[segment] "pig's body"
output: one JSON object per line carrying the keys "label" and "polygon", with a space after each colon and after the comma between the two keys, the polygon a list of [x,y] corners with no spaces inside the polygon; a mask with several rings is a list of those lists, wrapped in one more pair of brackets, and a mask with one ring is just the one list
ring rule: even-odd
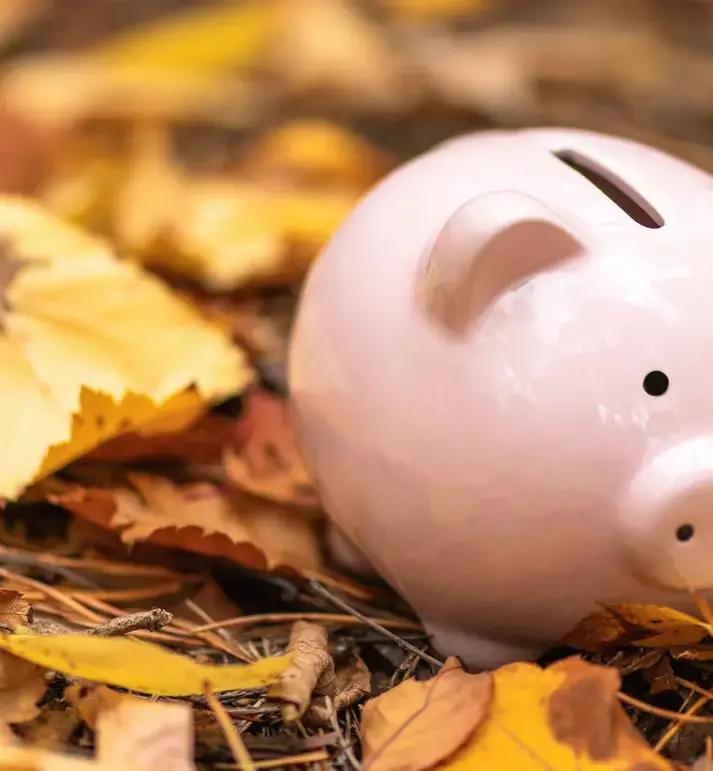
{"label": "pig's body", "polygon": [[[534,658],[601,602],[642,602],[692,607],[684,587],[713,588],[713,177],[668,156],[624,140],[574,130],[483,133],[450,141],[392,173],[367,196],[337,232],[311,270],[294,327],[289,373],[296,432],[330,516],[384,577],[412,604],[443,654],[456,654],[475,666],[494,666],[515,658]],[[566,150],[603,170],[648,212],[642,226],[586,178],[553,155]],[[667,392],[651,396],[642,383],[651,371],[662,371],[670,378]]]}

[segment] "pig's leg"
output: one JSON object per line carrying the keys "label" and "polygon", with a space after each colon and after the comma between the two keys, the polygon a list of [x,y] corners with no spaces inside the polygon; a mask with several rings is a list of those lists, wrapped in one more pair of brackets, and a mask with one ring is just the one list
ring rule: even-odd
{"label": "pig's leg", "polygon": [[475,669],[495,669],[506,664],[518,661],[535,661],[545,652],[546,647],[513,644],[495,641],[472,633],[450,628],[446,628],[424,621],[424,625],[434,647],[444,658],[451,655],[458,656],[467,667]]}
{"label": "pig's leg", "polygon": [[367,558],[348,536],[334,524],[330,523],[327,529],[327,546],[330,556],[342,567],[356,574],[364,576],[375,576],[376,572]]}

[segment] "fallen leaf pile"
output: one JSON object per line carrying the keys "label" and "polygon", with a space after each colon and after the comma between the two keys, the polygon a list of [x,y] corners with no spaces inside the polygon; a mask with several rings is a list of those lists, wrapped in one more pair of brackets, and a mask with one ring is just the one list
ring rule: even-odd
{"label": "fallen leaf pile", "polygon": [[713,9],[697,0],[569,3],[514,0],[77,0],[6,0],[0,7],[0,431],[0,771],[177,771],[278,768],[420,771],[454,769],[581,771],[701,771],[713,767],[713,611],[696,595],[701,618],[658,605],[605,605],[582,620],[541,663],[517,662],[492,671],[469,673],[452,657],[443,665],[410,609],[387,587],[338,574],[327,554],[322,503],[291,428],[286,363],[292,320],[303,281],[320,250],[366,192],[401,162],[455,134],[496,126],[566,124],[622,134],[651,143],[713,170],[710,93],[713,76]]}
{"label": "fallen leaf pile", "polygon": [[[364,768],[373,771],[402,768],[419,769],[463,769],[488,767],[528,769],[627,769],[671,770],[672,766],[652,750],[632,726],[617,696],[621,678],[616,670],[598,667],[574,657],[562,660],[544,669],[529,663],[517,663],[505,666],[493,672],[473,675],[464,672],[455,659],[450,659],[436,677],[426,682],[407,681],[368,703],[364,709],[363,730],[365,749]],[[457,699],[466,708],[456,711],[453,706]]]}

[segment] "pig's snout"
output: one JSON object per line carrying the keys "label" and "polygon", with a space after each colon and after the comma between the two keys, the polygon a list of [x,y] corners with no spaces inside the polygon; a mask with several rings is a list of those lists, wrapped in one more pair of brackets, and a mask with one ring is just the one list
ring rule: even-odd
{"label": "pig's snout", "polygon": [[656,456],[639,470],[625,494],[620,506],[620,521],[625,551],[637,576],[645,582],[666,589],[705,589],[713,587],[713,437],[700,437],[672,446]]}

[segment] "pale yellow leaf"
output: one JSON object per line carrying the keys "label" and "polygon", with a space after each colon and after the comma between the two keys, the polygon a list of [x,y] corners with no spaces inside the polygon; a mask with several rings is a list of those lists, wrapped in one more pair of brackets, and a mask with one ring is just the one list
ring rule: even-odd
{"label": "pale yellow leaf", "polygon": [[227,2],[203,3],[179,10],[175,14],[121,33],[79,53],[51,53],[24,57],[11,64],[3,84],[3,99],[10,110],[45,123],[69,124],[88,116],[119,117],[158,117],[181,120],[207,115],[222,122],[240,122],[251,109],[256,94],[247,81],[236,77],[234,70],[252,64],[275,34],[276,16],[271,0],[255,0],[251,2]]}
{"label": "pale yellow leaf", "polygon": [[303,275],[310,261],[356,204],[360,191],[353,188],[319,188],[269,187],[256,180],[243,181],[222,177],[191,177],[173,161],[165,128],[152,126],[136,132],[133,150],[128,163],[127,177],[117,196],[112,230],[121,246],[147,264],[168,266],[172,271],[188,274],[213,291],[229,291],[248,284],[295,279]]}
{"label": "pale yellow leaf", "polygon": [[291,663],[291,656],[267,658],[250,665],[217,665],[199,664],[189,657],[173,653],[152,644],[133,639],[75,635],[46,636],[2,634],[0,638],[0,648],[32,663],[68,675],[154,695],[171,696],[185,696],[203,693],[205,681],[215,691],[261,687],[276,681],[278,677]]}
{"label": "pale yellow leaf", "polygon": [[289,89],[299,93],[318,93],[323,97],[347,103],[385,108],[392,112],[408,105],[416,94],[399,59],[398,52],[386,37],[383,28],[373,22],[351,0],[278,0],[280,25],[277,42],[270,48],[267,61]]}
{"label": "pale yellow leaf", "polygon": [[11,724],[22,723],[32,720],[41,713],[37,703],[46,691],[47,685],[44,675],[44,670],[35,664],[24,660],[4,651],[0,651],[0,721]]}
{"label": "pale yellow leaf", "polygon": [[0,771],[125,771],[115,764],[108,765],[104,764],[100,767],[94,760],[73,755],[50,752],[37,748],[14,746],[0,746]]}
{"label": "pale yellow leaf", "polygon": [[[14,498],[42,473],[84,453],[115,434],[160,418],[163,404],[170,415],[196,413],[199,405],[241,391],[254,377],[242,352],[235,348],[226,332],[207,323],[194,309],[170,293],[165,284],[145,273],[139,266],[116,258],[105,244],[27,200],[3,197],[0,201],[0,239],[6,239],[6,247],[0,258],[0,366],[3,400],[13,407],[0,414],[0,432],[12,447],[0,470],[0,497]],[[85,407],[92,424],[78,427]],[[77,445],[56,449],[72,441],[74,431]],[[46,455],[52,447],[56,457]]]}
{"label": "pale yellow leaf", "polygon": [[194,752],[193,709],[189,703],[169,703],[135,699],[118,702],[110,709],[102,710],[98,715],[96,733],[97,759],[100,764],[106,763],[137,771],[192,771],[195,767],[193,760]]}

